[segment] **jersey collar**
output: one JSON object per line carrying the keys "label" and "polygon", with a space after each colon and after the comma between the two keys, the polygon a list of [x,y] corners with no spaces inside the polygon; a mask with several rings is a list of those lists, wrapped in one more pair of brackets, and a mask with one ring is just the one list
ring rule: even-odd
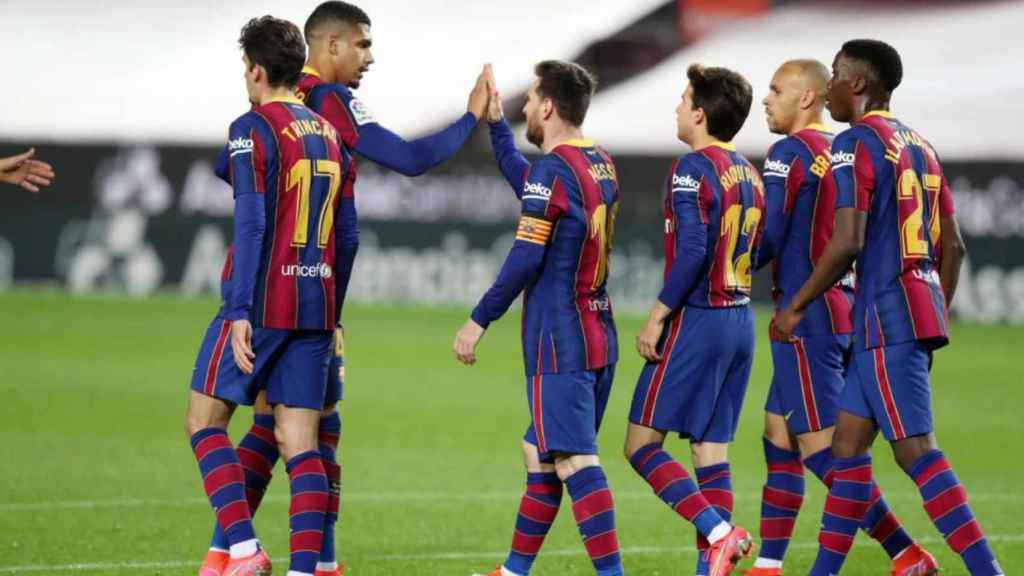
{"label": "jersey collar", "polygon": [[277,97],[273,98],[267,102],[268,104],[274,102],[278,102],[298,104],[303,104],[303,102],[294,96],[283,96],[281,97]]}
{"label": "jersey collar", "polygon": [[736,152],[736,147],[729,143],[718,141],[716,141],[702,148],[716,147],[732,152]]}
{"label": "jersey collar", "polygon": [[808,130],[813,130],[823,132],[829,132],[829,130],[823,125],[819,123],[813,123],[808,125],[803,129]]}
{"label": "jersey collar", "polygon": [[593,140],[587,139],[571,139],[558,144],[561,145],[565,145],[580,148],[585,148],[595,146]]}
{"label": "jersey collar", "polygon": [[305,65],[302,70],[302,73],[311,75],[320,78],[320,73],[316,69],[309,65]]}
{"label": "jersey collar", "polygon": [[894,117],[892,113],[888,111],[882,110],[873,110],[865,114],[862,118],[862,120],[868,118],[872,116],[879,116],[885,118],[890,119]]}

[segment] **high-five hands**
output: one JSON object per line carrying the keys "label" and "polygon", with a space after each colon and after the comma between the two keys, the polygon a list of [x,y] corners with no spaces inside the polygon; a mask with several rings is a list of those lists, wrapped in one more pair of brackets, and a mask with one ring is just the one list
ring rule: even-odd
{"label": "high-five hands", "polygon": [[467,105],[467,112],[472,113],[478,121],[484,117],[487,112],[491,89],[488,83],[488,76],[493,77],[490,64],[486,64],[479,75],[473,88],[470,93]]}
{"label": "high-five hands", "polygon": [[35,193],[40,192],[40,186],[49,186],[55,174],[51,165],[45,162],[31,159],[35,152],[34,147],[21,154],[6,158],[0,158],[0,181],[20,186],[29,191]]}
{"label": "high-five hands", "polygon": [[501,99],[497,87],[493,72],[492,66],[488,64],[485,68],[485,72],[487,76],[487,81],[489,88],[489,102],[487,110],[487,121],[493,123],[502,120],[503,116],[503,109]]}

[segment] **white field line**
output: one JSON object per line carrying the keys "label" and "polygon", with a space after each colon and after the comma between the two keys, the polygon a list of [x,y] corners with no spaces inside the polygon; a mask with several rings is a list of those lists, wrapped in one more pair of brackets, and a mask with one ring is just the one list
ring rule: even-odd
{"label": "white field line", "polygon": [[[209,505],[206,497],[190,497],[158,499],[63,500],[44,502],[14,502],[0,503],[0,513],[109,508],[179,507]],[[430,492],[350,493],[342,491],[342,503],[411,502],[421,501],[434,502],[479,501],[518,501],[522,492],[482,492],[476,493]],[[973,503],[993,502],[1000,503],[1024,503],[1024,493],[969,493],[969,501]],[[884,492],[885,498],[891,502],[919,502],[920,493],[909,491]],[[654,498],[650,491],[613,492],[614,500],[640,500]],[[761,494],[757,492],[735,494],[736,501],[759,501]],[[288,495],[273,495],[266,498],[265,502],[288,502]]]}
{"label": "white field line", "polygon": [[[81,563],[52,565],[0,566],[0,574],[18,574],[40,572],[81,572],[115,570],[176,568],[198,566],[200,562],[196,560],[179,560],[175,561],[136,561]],[[412,561],[499,560],[507,551],[491,551],[489,552],[452,552],[421,554],[393,555],[374,555],[363,557],[362,562]],[[619,550],[623,556],[673,554],[694,555],[696,551],[692,546],[670,547],[660,546],[629,546]],[[545,549],[540,552],[545,556],[584,556],[585,552],[583,546],[570,548],[556,549]],[[990,542],[999,543],[1013,543],[1024,542],[1024,534],[994,534],[987,537]],[[795,542],[790,545],[790,549],[817,549],[817,542]],[[939,537],[925,537],[917,539],[920,544],[931,545],[945,544]],[[875,546],[863,538],[856,541],[855,546]],[[284,565],[289,559],[282,557],[271,560],[276,564]]]}

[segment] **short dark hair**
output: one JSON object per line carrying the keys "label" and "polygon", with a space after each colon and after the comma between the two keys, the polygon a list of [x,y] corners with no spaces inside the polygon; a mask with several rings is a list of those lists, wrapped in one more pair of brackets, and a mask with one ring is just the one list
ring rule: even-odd
{"label": "short dark hair", "polygon": [[718,139],[727,142],[732,140],[742,127],[749,113],[752,102],[752,86],[740,73],[721,67],[705,67],[696,63],[688,68],[687,75],[692,91],[693,110],[700,108],[704,110],[708,133]]}
{"label": "short dark hair", "polygon": [[318,5],[306,20],[304,28],[304,34],[307,42],[320,26],[328,22],[344,22],[355,25],[362,24],[370,26],[371,22],[369,16],[361,8],[346,2],[335,0],[329,0]]}
{"label": "short dark hair", "polygon": [[553,60],[547,60],[536,64],[534,71],[539,80],[537,94],[543,98],[551,98],[560,117],[571,124],[578,127],[582,125],[597,83],[596,76],[581,65],[572,62]]}
{"label": "short dark hair", "polygon": [[259,18],[253,18],[243,27],[238,41],[240,46],[249,60],[251,66],[258,65],[263,66],[267,73],[269,85],[277,87],[284,86],[293,86],[297,83],[306,59],[306,47],[298,27],[290,21],[266,15]]}
{"label": "short dark hair", "polygon": [[891,92],[899,86],[902,80],[903,72],[901,57],[894,47],[880,40],[868,39],[855,39],[845,42],[841,49],[841,53],[850,58],[866,63],[874,72],[882,88],[887,92]]}

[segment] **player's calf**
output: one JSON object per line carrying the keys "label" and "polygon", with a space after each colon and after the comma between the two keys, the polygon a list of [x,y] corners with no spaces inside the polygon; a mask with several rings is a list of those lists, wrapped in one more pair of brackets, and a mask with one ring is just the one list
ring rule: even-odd
{"label": "player's calf", "polygon": [[[681,516],[693,523],[699,532],[713,544],[727,535],[733,527],[721,516],[700,492],[697,486],[683,467],[666,452],[659,441],[635,448],[638,438],[650,439],[655,431],[630,423],[628,432],[626,454],[634,470],[646,480],[656,495]],[[662,441],[665,434],[658,432]]]}
{"label": "player's calf", "polygon": [[[933,523],[942,534],[950,548],[960,555],[972,576],[997,576],[1003,573],[968,503],[967,494],[941,451],[934,449],[920,456],[907,473],[918,486],[927,512]],[[896,441],[895,447],[903,441]]]}
{"label": "player's calf", "polygon": [[556,471],[563,480],[573,502],[573,513],[586,549],[598,576],[618,576],[623,574],[615,523],[614,505],[606,477],[595,456],[589,455],[556,455]]}
{"label": "player's calf", "polygon": [[321,414],[318,432],[318,448],[327,479],[328,485],[328,502],[326,511],[320,555],[317,565],[317,573],[330,573],[337,570],[338,566],[335,547],[335,527],[338,520],[340,511],[341,467],[337,460],[337,451],[341,430],[341,420],[337,410],[332,407]]}

